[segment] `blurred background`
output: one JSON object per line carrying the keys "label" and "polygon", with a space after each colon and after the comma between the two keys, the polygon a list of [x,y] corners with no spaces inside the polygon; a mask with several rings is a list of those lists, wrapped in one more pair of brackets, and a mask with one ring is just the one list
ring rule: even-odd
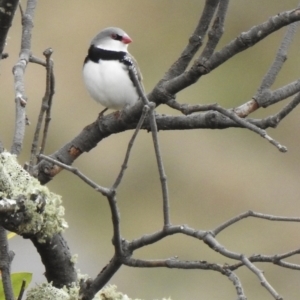
{"label": "blurred background", "polygon": [[[208,230],[238,214],[250,210],[277,215],[300,216],[300,166],[299,111],[297,107],[276,129],[267,129],[270,135],[288,147],[288,153],[282,154],[265,140],[250,131],[242,129],[177,131],[158,132],[168,180],[173,224],[186,224],[197,229]],[[32,38],[32,53],[40,58],[45,48],[52,47],[56,82],[56,90],[46,154],[51,154],[80,133],[83,127],[93,122],[102,108],[88,96],[82,81],[82,66],[91,38],[108,25],[122,27],[134,41],[128,49],[136,58],[143,73],[145,89],[149,92],[183,50],[201,15],[204,1],[157,1],[135,0],[121,1],[113,0],[65,1],[38,1]],[[79,255],[77,268],[93,277],[97,275],[113,255],[111,217],[106,199],[87,186],[71,173],[63,172],[47,185],[53,193],[62,194],[69,228],[64,234],[73,253]],[[276,52],[285,28],[227,62],[178,95],[178,102],[194,104],[218,103],[227,109],[248,101],[255,93]],[[134,146],[125,177],[118,192],[123,237],[130,240],[160,229],[162,225],[162,208],[161,191],[150,133],[141,132]],[[227,278],[215,272],[198,270],[142,269],[123,267],[109,282],[117,285],[119,290],[133,298],[154,299],[170,296],[173,300],[188,299],[236,299],[234,286]],[[299,224],[271,222],[249,218],[231,227],[218,236],[219,241],[229,250],[250,255],[256,253],[269,254],[282,253],[299,247]],[[111,186],[118,173],[132,132],[124,132],[102,141],[96,148],[80,157],[74,165],[100,185]],[[231,1],[225,25],[225,33],[219,45],[218,50],[242,32],[282,11],[295,8],[298,1],[287,0],[281,1],[264,0],[260,1]],[[0,138],[8,150],[11,146],[14,124],[14,98],[12,68],[18,58],[21,34],[20,14],[18,10],[4,50],[11,56],[1,62]],[[182,260],[205,260],[222,264],[232,262],[209,249],[199,241],[180,236],[173,236],[161,242],[136,252],[133,257],[149,259],[177,256]],[[20,163],[28,161],[31,143],[40,105],[45,89],[45,69],[31,63],[26,69],[25,86],[28,99],[27,112],[31,125],[27,127]],[[16,252],[12,267],[14,272],[25,271],[34,273],[33,284],[44,282],[44,269],[39,257],[30,242],[19,237],[11,240],[11,249]],[[267,264],[258,264],[269,281],[285,299],[300,299],[299,272],[284,269]],[[291,48],[287,61],[273,88],[277,88],[299,78],[299,37],[298,33]],[[249,299],[271,299],[254,274],[244,268],[237,271]],[[261,118],[278,112],[286,101],[255,113],[251,117]],[[160,106],[157,113],[179,114],[168,108]],[[290,262],[300,263],[299,258],[295,257]]]}

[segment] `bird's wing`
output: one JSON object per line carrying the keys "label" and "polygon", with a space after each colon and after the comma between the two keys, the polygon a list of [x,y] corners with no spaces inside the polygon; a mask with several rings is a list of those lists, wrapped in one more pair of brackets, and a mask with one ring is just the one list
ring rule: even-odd
{"label": "bird's wing", "polygon": [[[133,56],[131,54],[127,53],[127,58],[129,58],[129,61],[130,59],[132,65],[133,65],[135,73],[139,81],[144,93],[145,93],[145,90],[142,82],[143,78],[140,70],[138,66],[137,62]],[[132,78],[131,79],[133,82]],[[127,65],[129,65],[128,63]]]}

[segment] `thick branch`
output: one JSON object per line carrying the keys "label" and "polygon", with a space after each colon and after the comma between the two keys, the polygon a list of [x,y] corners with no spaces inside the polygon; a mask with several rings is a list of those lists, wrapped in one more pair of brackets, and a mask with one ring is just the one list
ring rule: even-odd
{"label": "thick branch", "polygon": [[61,234],[57,234],[51,239],[44,243],[40,243],[34,236],[30,238],[32,242],[36,248],[41,257],[41,259],[45,267],[45,275],[48,282],[53,282],[53,286],[60,288],[64,286],[64,285],[69,286],[72,282],[76,282],[77,278],[77,275],[69,248],[66,242]]}
{"label": "thick branch", "polygon": [[1,225],[0,227],[0,268],[2,280],[3,288],[6,300],[14,300],[14,295],[12,287],[12,284],[10,276],[10,267],[12,259],[14,255],[14,253],[9,251],[6,233],[6,231]]}
{"label": "thick branch", "polygon": [[[139,111],[139,107],[135,106],[132,114],[128,113],[131,117],[130,121],[127,123],[121,118],[116,119],[113,113],[108,115],[99,120],[97,120],[84,128],[80,134],[57,151],[51,155],[51,157],[65,164],[70,165],[84,152],[88,152],[95,147],[103,139],[113,134],[136,128],[135,117],[135,110]],[[215,111],[209,111],[204,113],[185,116],[169,116],[156,114],[156,121],[158,130],[178,130],[201,129],[214,129],[237,128],[241,128],[242,126],[234,121]],[[62,168],[46,161],[42,160],[35,168],[35,172],[34,174],[43,185],[48,182],[62,170]],[[271,117],[263,120],[247,119],[247,122],[254,124],[258,127],[264,129],[277,126]],[[143,129],[149,130],[150,126],[148,118],[146,119],[143,125]],[[140,107],[142,107],[142,103],[139,103]],[[133,124],[129,122],[133,120]]]}
{"label": "thick branch", "polygon": [[18,155],[21,151],[25,132],[26,119],[25,112],[25,107],[27,102],[27,98],[25,94],[24,80],[24,76],[25,70],[29,60],[31,48],[31,33],[33,26],[33,21],[36,4],[37,0],[28,0],[26,10],[24,14],[22,14],[22,34],[21,49],[18,62],[16,64],[13,69],[15,91],[16,113],[15,130],[13,139],[13,143],[11,149],[11,153]]}
{"label": "thick branch", "polygon": [[237,38],[232,41],[218,52],[214,53],[208,60],[204,61],[200,59],[195,61],[191,69],[188,71],[169,81],[164,83],[165,93],[173,95],[184,89],[197,81],[201,76],[210,72],[222,64],[235,55],[251,47],[272,33],[287,25],[300,20],[300,9],[295,9],[295,10],[283,12],[277,15],[272,17],[267,21],[250,29],[249,31],[241,33]]}

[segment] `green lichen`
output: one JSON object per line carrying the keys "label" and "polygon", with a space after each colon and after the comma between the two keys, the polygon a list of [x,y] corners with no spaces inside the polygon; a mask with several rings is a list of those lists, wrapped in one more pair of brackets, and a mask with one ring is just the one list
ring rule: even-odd
{"label": "green lichen", "polygon": [[27,222],[21,224],[17,229],[17,233],[21,235],[35,235],[38,239],[39,242],[44,242],[55,234],[64,230],[67,226],[67,224],[63,217],[64,215],[64,209],[62,205],[61,196],[55,194],[49,191],[47,187],[40,184],[38,180],[33,177],[18,164],[16,157],[8,152],[4,152],[0,154],[0,198],[17,199],[21,196],[24,200],[24,204],[26,208]]}
{"label": "green lichen", "polygon": [[28,290],[26,298],[26,300],[52,300],[56,299],[57,300],[70,300],[70,297],[68,293],[63,289],[58,289],[52,286],[52,284],[44,283]]}
{"label": "green lichen", "polygon": [[[30,289],[27,293],[26,300],[79,300],[79,287],[75,283],[69,288],[63,287],[65,288],[59,289],[53,287],[52,283],[45,283]],[[117,291],[117,287],[114,285],[108,285],[98,292],[92,300],[142,300],[140,299],[130,299],[127,295]],[[164,298],[161,300],[172,300]]]}

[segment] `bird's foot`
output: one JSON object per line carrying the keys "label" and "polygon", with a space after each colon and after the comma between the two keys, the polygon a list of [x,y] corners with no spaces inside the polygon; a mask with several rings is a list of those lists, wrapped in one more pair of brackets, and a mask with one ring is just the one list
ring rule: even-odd
{"label": "bird's foot", "polygon": [[104,115],[104,113],[109,109],[107,108],[103,109],[100,113],[99,112],[98,119],[102,119]]}

